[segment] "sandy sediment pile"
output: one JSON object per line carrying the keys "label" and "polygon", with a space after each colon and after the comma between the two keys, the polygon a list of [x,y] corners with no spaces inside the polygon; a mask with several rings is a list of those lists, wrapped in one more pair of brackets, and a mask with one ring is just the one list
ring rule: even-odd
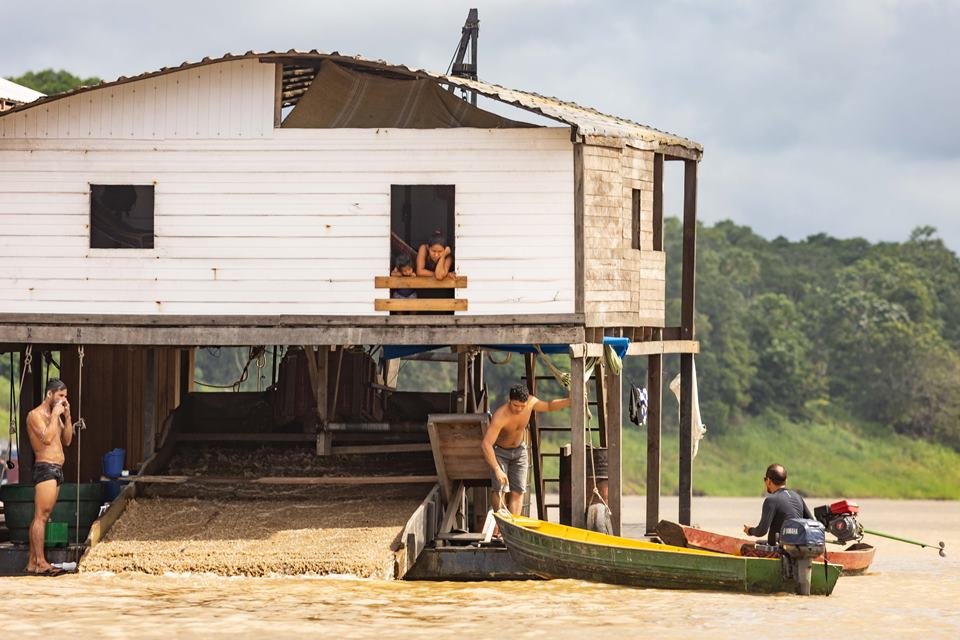
{"label": "sandy sediment pile", "polygon": [[104,540],[92,549],[81,565],[83,571],[140,572],[155,574],[170,572],[209,572],[222,575],[261,576],[271,574],[345,574],[367,577],[389,578],[393,576],[394,551],[398,548],[403,527],[426,493],[429,487],[360,487],[348,491],[342,488],[333,489],[325,499],[305,501],[231,500],[227,501],[159,498],[132,500]]}

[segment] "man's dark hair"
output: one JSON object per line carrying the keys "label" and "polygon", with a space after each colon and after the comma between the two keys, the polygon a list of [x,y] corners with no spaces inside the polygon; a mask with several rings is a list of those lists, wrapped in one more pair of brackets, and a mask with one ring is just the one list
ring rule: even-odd
{"label": "man's dark hair", "polygon": [[512,401],[526,402],[529,397],[529,392],[527,388],[524,384],[516,384],[511,387],[509,391],[509,399]]}
{"label": "man's dark hair", "polygon": [[61,380],[57,378],[51,378],[47,383],[45,389],[45,393],[56,392],[62,390],[67,389],[66,384]]}
{"label": "man's dark hair", "polygon": [[779,486],[785,484],[787,479],[787,473],[784,467],[779,464],[772,464],[767,468],[765,477],[772,481],[775,484]]}
{"label": "man's dark hair", "polygon": [[412,267],[412,261],[409,255],[405,253],[401,253],[396,259],[395,265],[398,270],[407,267]]}

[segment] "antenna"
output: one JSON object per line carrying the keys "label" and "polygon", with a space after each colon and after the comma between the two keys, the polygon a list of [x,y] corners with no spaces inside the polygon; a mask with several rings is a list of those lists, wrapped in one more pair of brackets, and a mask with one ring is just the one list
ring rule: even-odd
{"label": "antenna", "polygon": [[[459,77],[477,80],[477,47],[479,31],[479,23],[478,12],[477,8],[471,8],[461,31],[461,37],[456,51],[448,69],[448,74]],[[477,106],[477,92],[463,90],[465,101],[469,93],[471,105]],[[469,46],[470,52],[470,63],[465,62]],[[449,84],[448,89],[454,93],[455,87]]]}

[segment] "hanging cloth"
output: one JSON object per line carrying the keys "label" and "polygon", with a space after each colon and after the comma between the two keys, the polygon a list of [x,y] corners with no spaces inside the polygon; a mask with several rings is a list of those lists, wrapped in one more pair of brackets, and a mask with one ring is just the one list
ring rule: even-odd
{"label": "hanging cloth", "polygon": [[629,408],[629,418],[632,423],[638,426],[645,425],[648,411],[648,394],[647,389],[639,386],[633,386],[630,391]]}
{"label": "hanging cloth", "polygon": [[[707,429],[706,425],[702,422],[699,404],[697,380],[695,360],[692,366],[693,379],[692,382],[692,408],[691,435],[693,450],[692,455],[694,459],[697,455],[699,446],[699,441],[705,436]],[[669,388],[677,398],[679,408],[681,389],[681,378],[679,373],[670,383]]]}

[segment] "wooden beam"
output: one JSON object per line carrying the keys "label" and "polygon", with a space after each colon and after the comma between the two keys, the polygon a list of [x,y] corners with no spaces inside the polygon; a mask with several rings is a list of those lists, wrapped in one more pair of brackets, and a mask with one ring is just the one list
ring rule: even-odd
{"label": "wooden beam", "polygon": [[607,416],[606,429],[607,433],[608,477],[608,505],[612,513],[612,534],[621,536],[622,512],[622,375],[614,374],[609,367],[604,367]]}
{"label": "wooden beam", "polygon": [[585,420],[586,404],[584,396],[584,386],[585,362],[583,357],[571,357],[571,396],[570,417],[571,441],[572,450],[571,455],[571,524],[575,527],[584,528],[586,524],[586,459]]}
{"label": "wooden beam", "polygon": [[375,276],[375,288],[382,289],[443,289],[466,288],[468,280],[466,276],[460,276],[438,280],[434,277],[426,276],[398,277],[394,276]]}
{"label": "wooden beam", "polygon": [[[536,491],[535,496],[538,518],[542,520],[548,520],[545,504],[545,485],[542,467],[540,433],[537,412],[533,411],[528,424],[531,445],[530,450],[532,461],[534,484]],[[524,360],[526,384],[530,394],[535,396],[537,387],[536,366],[536,354],[524,354]]]}
{"label": "wooden beam", "polygon": [[[458,326],[515,324],[520,325],[559,325],[566,324],[583,325],[584,314],[510,314],[465,316],[461,317],[439,316],[434,317],[388,316],[371,315],[367,316],[345,315],[324,316],[310,315],[175,315],[114,314],[46,314],[0,313],[0,324],[44,326],[49,325],[86,326],[110,326],[203,327],[300,327],[335,326],[344,327],[425,326]],[[15,340],[18,344],[24,341]]]}
{"label": "wooden beam", "polygon": [[[434,325],[431,318],[426,326],[337,326],[291,327],[230,326],[147,327],[107,325],[103,326],[0,325],[0,338],[32,345],[47,344],[198,346],[214,344],[224,346],[246,346],[260,344],[296,345],[303,344],[393,344],[400,345],[423,344],[503,344],[574,343],[583,341],[583,327],[572,325],[516,325],[511,323],[483,325],[468,321],[461,326],[449,323]],[[393,316],[389,318],[409,318],[409,316]],[[412,316],[420,319],[433,316]],[[452,316],[435,316],[440,319]]]}
{"label": "wooden beam", "polygon": [[648,358],[647,375],[648,405],[647,420],[647,458],[646,481],[646,513],[645,526],[647,535],[654,531],[659,519],[659,503],[661,488],[662,381],[662,355],[650,355]]}
{"label": "wooden beam", "polygon": [[436,483],[439,478],[435,475],[371,476],[289,477],[262,477],[253,479],[239,477],[223,478],[225,477],[208,478],[200,476],[168,475],[164,476],[131,476],[130,481],[139,484],[204,484],[250,484],[273,485],[373,485],[396,484],[417,484]]}
{"label": "wooden beam", "polygon": [[[328,345],[320,345],[317,352],[317,374],[315,392],[317,421],[316,426],[316,455],[330,455],[332,448],[332,437],[328,425],[330,417],[329,380],[330,372],[329,361],[330,349]],[[307,354],[309,359],[313,357],[313,352]]]}
{"label": "wooden beam", "polygon": [[697,196],[697,162],[693,160],[685,160],[684,165],[683,235],[682,259],[681,324],[681,339],[688,340],[693,340],[695,336],[694,320],[695,316],[695,284],[696,250]]}
{"label": "wooden beam", "polygon": [[280,127],[282,120],[283,88],[283,64],[277,63],[275,67],[274,105],[274,128]]}
{"label": "wooden beam", "polygon": [[699,353],[701,344],[697,341],[683,340],[664,340],[660,341],[638,342],[631,342],[628,347],[627,356],[638,356],[660,354],[670,354]]}
{"label": "wooden beam", "polygon": [[116,499],[112,501],[106,512],[92,523],[86,541],[88,547],[84,554],[85,557],[90,549],[98,544],[106,535],[125,509],[129,501],[135,497],[135,485],[131,483],[124,486]]}
{"label": "wooden beam", "polygon": [[[700,346],[698,341],[680,340],[652,340],[648,341],[631,342],[628,347],[627,356],[641,356],[655,354],[668,354],[699,353]],[[570,344],[570,354],[575,357],[604,357],[604,344],[588,342],[589,343]]]}
{"label": "wooden beam", "polygon": [[654,153],[653,176],[653,251],[663,251],[663,154],[659,153]]}
{"label": "wooden beam", "polygon": [[584,239],[585,212],[583,143],[575,143],[573,149],[574,211],[574,274],[575,280],[574,303],[574,311],[579,314],[583,314],[585,307],[585,273],[584,264],[585,258]]}
{"label": "wooden beam", "polygon": [[680,359],[680,373],[681,379],[679,441],[679,509],[678,520],[680,524],[691,525],[692,512],[692,425],[693,421],[692,402],[693,374],[693,354],[681,354]]}
{"label": "wooden beam", "polygon": [[469,302],[465,299],[412,299],[395,298],[391,299],[374,299],[374,311],[467,311]]}
{"label": "wooden beam", "polygon": [[440,533],[445,534],[451,531],[456,521],[457,513],[460,511],[465,493],[465,486],[463,481],[459,481],[456,488],[446,506],[442,521],[440,527]]}
{"label": "wooden beam", "polygon": [[599,446],[605,449],[608,445],[608,408],[606,400],[605,378],[606,368],[604,361],[602,359],[597,365],[593,372],[598,420],[599,438]]}

